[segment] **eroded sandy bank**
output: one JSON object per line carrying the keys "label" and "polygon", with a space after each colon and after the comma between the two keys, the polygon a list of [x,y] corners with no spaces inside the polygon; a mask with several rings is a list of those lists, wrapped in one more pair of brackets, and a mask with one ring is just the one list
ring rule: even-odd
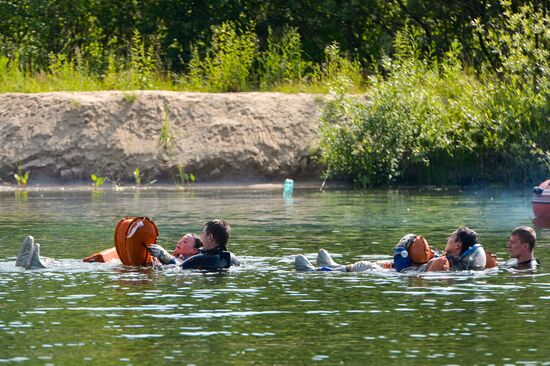
{"label": "eroded sandy bank", "polygon": [[118,92],[99,92],[23,94],[0,94],[0,178],[6,182],[14,182],[13,174],[19,166],[31,172],[31,181],[73,182],[88,180],[92,173],[108,177],[115,181],[132,181],[134,168],[140,168],[145,182],[154,179],[169,181],[176,175],[179,167],[196,176],[199,182],[227,180],[234,181],[278,181],[287,176],[303,179],[319,178],[320,168],[311,155],[317,139],[318,116],[324,97],[304,94],[252,93],[218,94],[168,92],[164,91]]}

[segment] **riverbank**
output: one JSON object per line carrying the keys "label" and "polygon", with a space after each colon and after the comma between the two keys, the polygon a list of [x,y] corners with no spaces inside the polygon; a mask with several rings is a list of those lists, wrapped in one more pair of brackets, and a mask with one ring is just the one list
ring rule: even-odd
{"label": "riverbank", "polygon": [[161,182],[182,181],[192,173],[198,182],[214,182],[224,180],[239,182],[277,182],[286,177],[308,180],[319,179],[321,168],[312,155],[316,145],[320,111],[325,97],[321,95],[268,93],[234,93],[230,94],[184,93],[161,91],[144,91],[129,92],[107,91],[103,92],[64,92],[33,94],[0,94],[0,180],[15,184],[13,174],[18,171],[30,171],[29,183],[38,182],[60,184],[88,181],[92,173],[115,182],[134,182],[133,172],[138,167],[143,184],[156,179]]}

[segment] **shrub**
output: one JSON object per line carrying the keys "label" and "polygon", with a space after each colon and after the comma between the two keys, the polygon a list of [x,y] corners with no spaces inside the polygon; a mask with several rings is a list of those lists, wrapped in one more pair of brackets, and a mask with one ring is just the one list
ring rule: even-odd
{"label": "shrub", "polygon": [[199,52],[196,46],[193,50],[193,57],[190,63],[190,70],[188,76],[189,84],[195,87],[203,83],[198,81],[202,79],[208,90],[216,92],[231,92],[248,90],[249,82],[249,78],[257,49],[257,39],[256,35],[252,30],[253,24],[249,25],[246,29],[242,30],[233,22],[225,22],[220,25],[212,27],[212,37],[204,58],[201,59]]}
{"label": "shrub", "polygon": [[363,83],[363,79],[359,62],[350,60],[342,55],[338,44],[335,42],[325,48],[325,60],[323,64],[314,66],[313,71],[312,80],[313,84],[320,84],[330,88],[337,84],[342,85],[342,79],[346,80],[345,84],[349,85],[350,91],[352,91],[352,88],[359,89]]}
{"label": "shrub", "polygon": [[311,67],[310,63],[303,60],[301,45],[301,38],[296,28],[288,28],[284,29],[282,36],[278,39],[274,37],[271,27],[268,29],[267,47],[266,51],[262,53],[260,60],[260,89],[269,89],[274,88],[282,84],[301,83],[306,75],[307,69]]}
{"label": "shrub", "polygon": [[405,59],[397,59],[387,63],[387,78],[371,77],[367,103],[345,96],[342,88],[338,89],[335,98],[322,113],[320,133],[320,146],[321,158],[332,176],[347,177],[362,187],[386,185],[395,182],[409,182],[429,184],[459,184],[477,182],[498,182],[523,183],[524,179],[535,180],[543,174],[544,165],[548,160],[548,142],[550,138],[549,115],[547,99],[548,91],[542,92],[504,80],[479,79],[465,72],[458,58],[460,46],[456,43],[448,53],[448,60],[440,62],[417,60],[411,51]]}

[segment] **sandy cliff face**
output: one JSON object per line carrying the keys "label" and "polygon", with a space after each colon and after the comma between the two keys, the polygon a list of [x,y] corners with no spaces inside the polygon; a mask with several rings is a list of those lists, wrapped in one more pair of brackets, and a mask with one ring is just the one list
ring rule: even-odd
{"label": "sandy cliff face", "polygon": [[315,143],[319,112],[321,105],[320,97],[302,94],[254,93],[218,94],[145,91],[141,92],[122,92],[7,94],[0,94],[0,178],[10,183],[18,166],[31,171],[31,180],[48,179],[55,181],[72,181],[88,179],[92,173],[122,181],[131,181],[133,170],[138,167],[146,179],[170,179],[180,165],[187,172],[194,173],[201,182],[220,180],[276,180],[289,176],[304,178],[318,178],[320,169],[310,154]]}

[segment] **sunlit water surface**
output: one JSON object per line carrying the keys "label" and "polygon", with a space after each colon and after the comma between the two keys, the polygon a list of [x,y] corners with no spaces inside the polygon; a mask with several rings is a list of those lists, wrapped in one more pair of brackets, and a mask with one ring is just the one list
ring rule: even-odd
{"label": "sunlit water surface", "polygon": [[[520,191],[340,191],[320,193],[313,190],[296,190],[293,199],[283,199],[279,191],[253,190],[199,189],[182,191],[155,190],[112,192],[0,192],[0,363],[59,365],[86,364],[116,365],[169,364],[217,365],[222,364],[490,364],[550,364],[550,322],[549,229],[538,229],[539,240],[536,253],[543,265],[537,273],[472,273],[408,276],[391,273],[296,273],[293,268],[294,255],[304,253],[314,261],[318,248],[327,248],[340,262],[386,259],[399,238],[410,231],[424,235],[432,245],[441,249],[449,233],[463,223],[479,231],[482,243],[501,258],[507,258],[506,243],[510,230],[519,225],[533,225],[528,193]],[[171,249],[179,237],[188,231],[199,232],[206,220],[223,217],[232,224],[231,250],[241,258],[241,268],[222,273],[212,273],[125,267],[119,264],[85,264],[80,259],[94,252],[112,246],[114,226],[122,216],[150,216],[157,224],[160,232],[159,243]],[[22,238],[31,233],[42,246],[42,255],[58,259],[58,263],[45,270],[24,271],[13,266]]]}

